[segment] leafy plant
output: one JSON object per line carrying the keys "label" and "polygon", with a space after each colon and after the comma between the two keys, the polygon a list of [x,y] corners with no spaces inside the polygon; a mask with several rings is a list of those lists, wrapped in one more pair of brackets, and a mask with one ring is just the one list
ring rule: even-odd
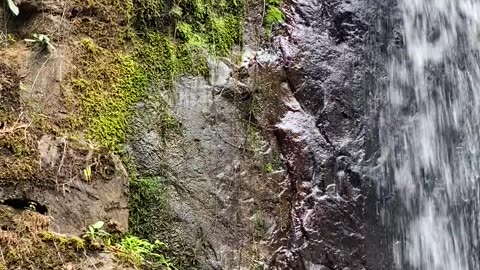
{"label": "leafy plant", "polygon": [[284,22],[285,18],[285,16],[280,7],[282,3],[282,0],[267,0],[267,4],[268,6],[266,12],[264,16],[264,25],[266,28],[267,32],[270,32],[272,28],[275,24]]}
{"label": "leafy plant", "polygon": [[42,34],[34,34],[33,37],[33,39],[25,39],[25,41],[30,43],[34,43],[43,49],[54,50],[55,50],[55,48],[52,43],[51,39],[46,35]]}
{"label": "leafy plant", "polygon": [[83,238],[87,239],[93,242],[106,237],[110,236],[110,234],[103,229],[105,223],[103,221],[99,221],[94,224],[89,226],[88,226],[86,231],[84,235],[83,234]]}
{"label": "leafy plant", "polygon": [[151,264],[157,267],[162,267],[162,269],[171,270],[175,269],[174,265],[168,258],[161,254],[156,251],[166,248],[166,246],[163,242],[157,241],[153,244],[147,241],[134,236],[129,236],[125,238],[118,244],[116,246],[118,250],[116,256],[135,266],[141,266],[147,264]]}
{"label": "leafy plant", "polygon": [[9,8],[15,16],[18,16],[19,14],[19,9],[14,2],[14,0],[7,0],[7,5],[8,3]]}
{"label": "leafy plant", "polygon": [[265,23],[267,27],[270,27],[277,23],[279,23],[284,22],[285,18],[285,16],[283,13],[278,7],[274,6],[269,6],[267,10],[267,12],[265,16]]}

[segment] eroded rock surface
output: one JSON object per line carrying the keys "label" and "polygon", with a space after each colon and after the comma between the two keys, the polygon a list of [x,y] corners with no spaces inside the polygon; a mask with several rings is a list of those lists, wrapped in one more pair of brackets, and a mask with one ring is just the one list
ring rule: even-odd
{"label": "eroded rock surface", "polygon": [[[240,267],[252,267],[256,264],[255,260],[264,261],[268,255],[261,240],[274,225],[276,212],[281,205],[278,198],[284,179],[284,172],[280,170],[264,170],[265,156],[269,156],[269,142],[259,137],[253,141],[251,128],[242,106],[249,102],[236,99],[245,95],[232,77],[233,71],[225,62],[210,62],[211,78],[193,77],[182,77],[175,83],[175,95],[172,99],[171,110],[181,125],[182,134],[162,144],[162,137],[157,129],[151,125],[159,115],[149,109],[156,106],[152,104],[138,104],[140,115],[134,122],[140,132],[130,143],[130,150],[142,175],[153,177],[167,186],[169,215],[171,219],[167,229],[178,238],[172,242],[176,242],[180,237],[186,245],[195,250],[200,269],[236,269]],[[160,236],[163,240],[169,237]],[[256,149],[252,144],[258,144]]]}
{"label": "eroded rock surface", "polygon": [[372,79],[373,75],[382,77],[382,54],[380,41],[385,38],[381,15],[387,12],[389,3],[379,4],[361,0],[351,1],[300,1],[290,2],[287,14],[288,19],[281,35],[276,38],[276,44],[284,58],[281,65],[284,70],[283,89],[277,85],[277,92],[284,92],[278,102],[281,108],[274,130],[288,168],[288,177],[290,182],[291,202],[290,228],[282,247],[274,254],[271,265],[275,269],[385,269],[369,249],[378,250],[381,236],[366,232],[375,228],[381,234],[374,208],[375,198],[370,181],[366,175],[375,147],[371,142],[374,127],[371,122],[369,105],[374,97],[376,84]]}

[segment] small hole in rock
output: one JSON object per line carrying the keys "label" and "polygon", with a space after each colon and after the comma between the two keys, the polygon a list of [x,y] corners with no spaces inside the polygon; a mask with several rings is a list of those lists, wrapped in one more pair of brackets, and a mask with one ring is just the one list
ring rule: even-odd
{"label": "small hole in rock", "polygon": [[29,210],[37,212],[43,215],[45,215],[49,212],[46,206],[41,204],[36,201],[25,198],[11,198],[13,199],[9,199],[1,201],[0,200],[0,205],[5,205],[20,210]]}

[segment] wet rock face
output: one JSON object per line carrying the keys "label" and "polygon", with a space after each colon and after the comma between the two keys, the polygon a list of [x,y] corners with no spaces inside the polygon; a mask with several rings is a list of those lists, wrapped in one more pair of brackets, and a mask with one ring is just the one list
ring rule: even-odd
{"label": "wet rock face", "polygon": [[370,245],[379,246],[381,236],[367,232],[372,229],[382,234],[375,212],[375,197],[366,175],[370,161],[376,150],[371,143],[375,128],[371,119],[369,106],[374,98],[375,79],[382,81],[382,72],[373,74],[371,70],[382,70],[385,56],[381,50],[387,29],[382,28],[391,2],[378,4],[365,0],[342,1],[338,0],[323,1],[303,0],[291,4],[287,14],[288,21],[287,34],[277,37],[277,43],[283,56],[287,82],[293,97],[284,98],[283,103],[287,109],[276,126],[276,133],[284,157],[287,163],[293,196],[291,215],[291,227],[284,248],[275,255],[273,267],[279,269],[384,269],[368,249],[376,249]]}
{"label": "wet rock face", "polygon": [[[175,96],[171,104],[171,112],[181,124],[182,134],[169,140],[167,144],[162,145],[159,141],[161,137],[151,124],[154,119],[158,117],[154,111],[149,111],[146,104],[138,104],[139,111],[146,110],[135,121],[136,130],[140,134],[131,140],[129,147],[141,176],[153,177],[166,186],[167,194],[168,222],[163,216],[157,223],[168,223],[167,227],[150,233],[165,241],[171,246],[178,246],[180,242],[194,252],[197,265],[188,265],[187,269],[240,269],[249,269],[256,266],[255,260],[263,260],[269,256],[263,253],[261,239],[274,227],[276,211],[284,202],[280,202],[278,197],[282,190],[280,186],[284,178],[284,171],[277,169],[264,170],[263,155],[268,155],[269,149],[268,142],[263,145],[262,141],[252,141],[252,127],[241,108],[249,102],[241,99],[248,94],[235,85],[239,82],[232,78],[233,71],[227,64],[220,62],[211,62],[211,78],[195,77],[181,77],[175,83]],[[250,144],[260,143],[260,149],[252,150]],[[257,244],[253,245],[254,238]]]}

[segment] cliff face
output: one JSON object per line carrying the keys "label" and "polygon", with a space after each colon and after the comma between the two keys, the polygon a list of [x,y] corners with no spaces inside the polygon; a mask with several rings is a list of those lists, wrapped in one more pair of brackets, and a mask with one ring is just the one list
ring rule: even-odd
{"label": "cliff face", "polygon": [[372,181],[378,156],[376,106],[382,89],[385,85],[385,62],[387,58],[387,49],[393,41],[393,19],[389,16],[396,4],[392,2],[359,1],[297,1],[289,3],[287,10],[287,25],[282,28],[283,33],[276,37],[275,43],[283,58],[276,76],[284,78],[272,90],[279,94],[273,114],[276,118],[274,131],[286,164],[290,207],[290,226],[271,262],[279,269],[391,269],[388,247],[385,238],[385,232],[378,217],[375,185]]}
{"label": "cliff face", "polygon": [[[24,0],[16,2],[21,12],[15,17],[6,9],[1,13],[4,24],[0,65],[0,203],[19,208],[13,201],[20,200],[29,209],[54,218],[50,228],[61,233],[82,234],[89,225],[101,220],[117,231],[133,234],[153,242],[160,240],[168,246],[161,252],[178,269],[386,269],[378,253],[383,232],[377,221],[375,192],[368,177],[376,153],[375,116],[370,109],[376,98],[377,79],[384,77],[383,62],[390,31],[383,20],[391,5],[364,0],[348,1],[320,1],[310,0],[282,3],[286,21],[267,31],[260,10],[267,12],[264,2],[222,1],[159,1],[154,0],[116,1],[45,1]],[[8,270],[16,265],[9,261],[5,266]],[[60,262],[48,269],[62,269]],[[47,241],[46,247],[55,248],[54,243]],[[1,230],[14,231],[19,226]]]}

